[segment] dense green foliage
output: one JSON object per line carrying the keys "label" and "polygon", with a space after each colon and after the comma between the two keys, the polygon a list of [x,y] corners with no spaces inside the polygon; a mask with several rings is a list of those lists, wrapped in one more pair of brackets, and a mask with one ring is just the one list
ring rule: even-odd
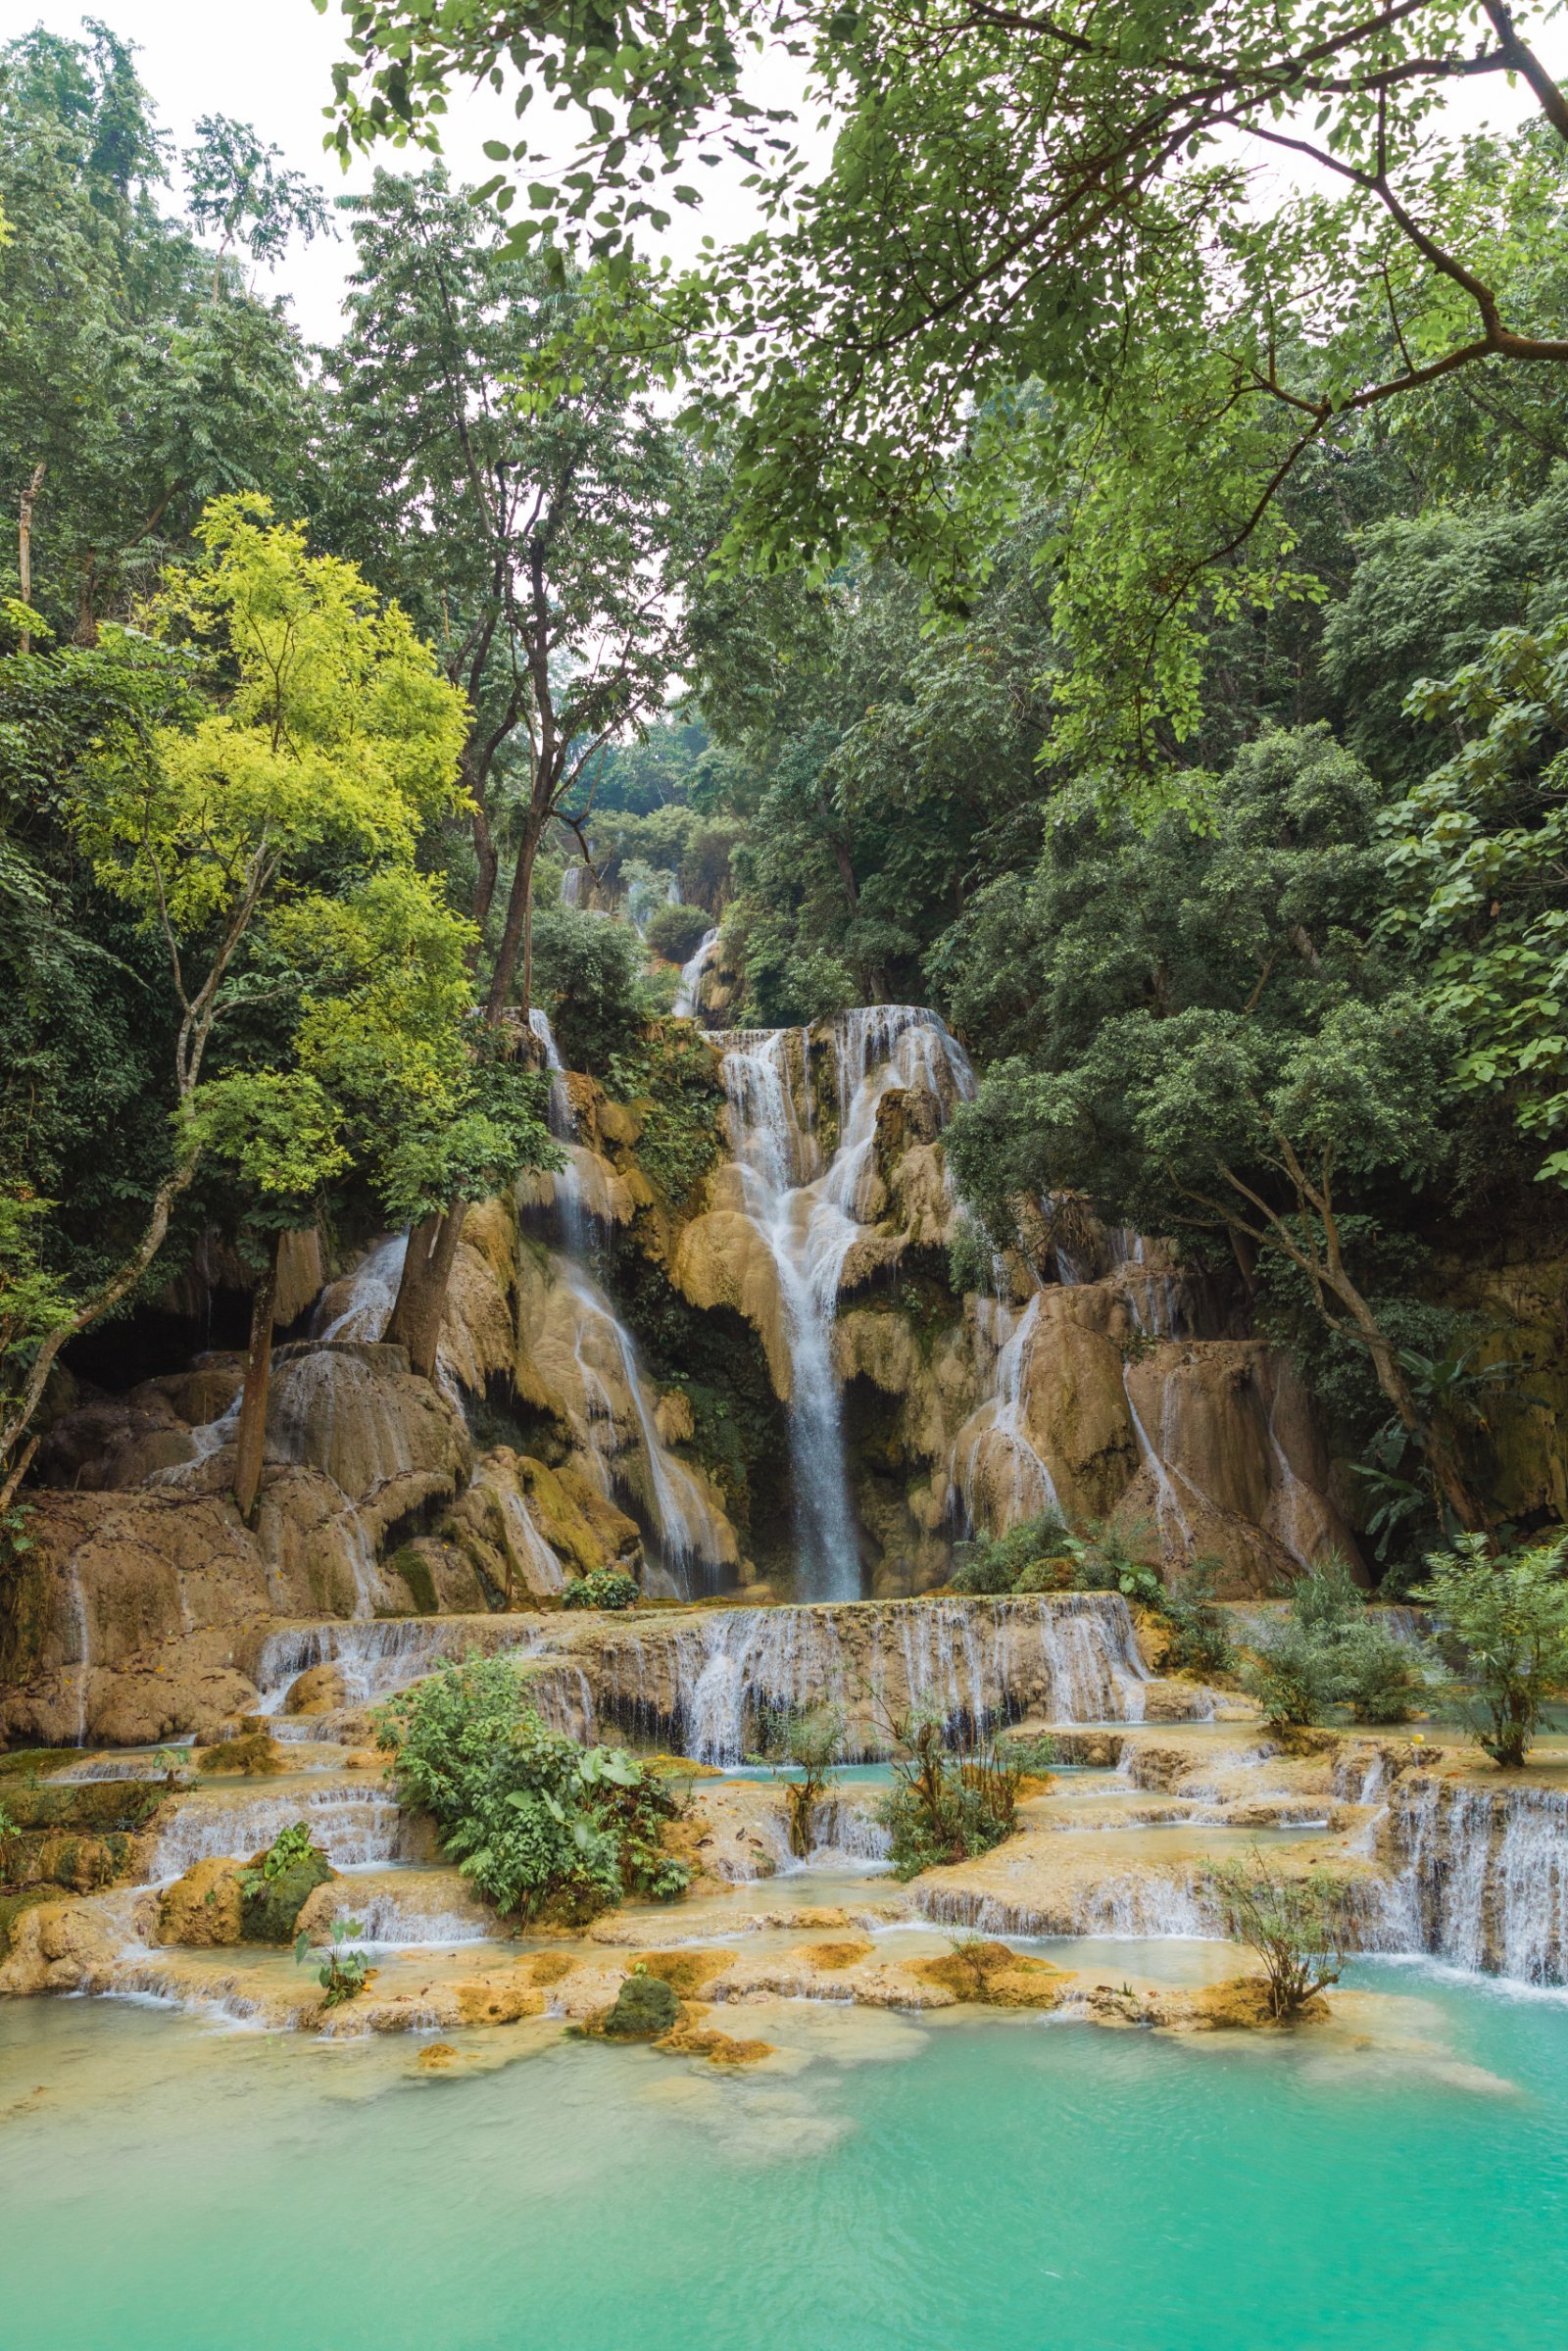
{"label": "dense green foliage", "polygon": [[[262,1267],[278,1230],[324,1214],[344,1236],[414,1224],[394,1334],[431,1365],[459,1207],[514,1165],[546,1159],[540,1087],[515,1049],[517,998],[548,1010],[564,1062],[602,1078],[643,1119],[636,1149],[664,1207],[680,1211],[719,1150],[708,1049],[660,1017],[680,960],[720,917],[726,1019],[809,1022],[859,1002],[932,1001],[983,1078],[951,1131],[967,1286],[1020,1236],[1018,1206],[1173,1238],[1223,1327],[1282,1340],[1360,1474],[1349,1510],[1379,1561],[1406,1577],[1424,1543],[1544,1517],[1549,1478],[1498,1500],[1520,1406],[1514,1349],[1456,1300],[1453,1264],[1494,1236],[1503,1259],[1559,1250],[1568,1198],[1568,287],[1560,257],[1567,111],[1517,14],[1446,0],[1368,19],[1345,0],[1178,9],[1131,0],[1114,36],[1088,0],[1027,23],[944,0],[932,11],[752,10],[739,0],[587,15],[454,1],[346,0],[337,130],[343,143],[431,136],[446,90],[492,73],[521,107],[542,81],[584,135],[580,169],[534,178],[527,132],[494,150],[497,211],[438,166],[385,172],[342,206],[355,251],[344,332],[315,359],[244,272],[322,231],[329,208],[248,125],[207,115],[177,172],[126,49],[35,32],[0,50],[0,503],[23,526],[0,575],[0,1364],[14,1467],[37,1373],[87,1301],[96,1317],[144,1305],[219,1231]],[[294,793],[281,860],[231,941],[242,824],[201,834],[209,762],[237,807],[260,774],[256,685],[216,616],[214,517],[245,516],[312,563],[351,565],[343,637],[368,633],[401,677],[404,745],[440,749],[380,831],[353,661],[336,661],[331,793]],[[614,1268],[656,1374],[686,1376],[702,1446],[741,1508],[776,1472],[777,1418],[644,1263]],[[683,275],[633,260],[671,202],[696,202],[696,158],[741,154],[762,190],[763,225]],[[812,168],[741,81],[745,37],[785,29],[841,118],[832,154]],[[960,1565],[960,1588],[1035,1591],[1100,1571],[1055,1534]],[[1110,1561],[1109,1587],[1162,1609],[1190,1671],[1223,1671],[1224,1636],[1196,1588],[1158,1597]],[[1461,78],[1485,99],[1513,73],[1535,119],[1459,139],[1438,110]],[[1319,175],[1261,192],[1247,166],[1295,139]],[[178,991],[218,973],[195,1069]],[[1390,1658],[1362,1657],[1362,1698],[1390,1704]]]}
{"label": "dense green foliage", "polygon": [[688,1872],[661,1848],[662,1824],[674,1815],[675,1802],[662,1778],[615,1749],[582,1746],[546,1729],[529,1702],[526,1678],[505,1660],[475,1660],[431,1677],[378,1710],[377,1741],[389,1751],[400,1798],[430,1813],[445,1849],[502,1914],[582,1920],[631,1893],[670,1900],[686,1890]]}
{"label": "dense green foliage", "polygon": [[1286,1731],[1325,1721],[1334,1705],[1343,1704],[1357,1723],[1401,1723],[1435,1695],[1445,1680],[1440,1661],[1412,1641],[1400,1640],[1365,1612],[1364,1594],[1343,1561],[1331,1560],[1303,1577],[1294,1586],[1285,1619],[1267,1625],[1257,1634],[1242,1679],[1273,1727]]}
{"label": "dense green foliage", "polygon": [[664,960],[683,965],[695,952],[711,923],[706,908],[672,902],[660,908],[649,921],[645,935],[645,943],[653,953]]}
{"label": "dense green foliage", "polygon": [[1429,1582],[1416,1595],[1429,1603],[1458,1649],[1457,1668],[1474,1689],[1479,1714],[1472,1727],[1478,1743],[1503,1768],[1517,1768],[1523,1763],[1546,1698],[1568,1682],[1568,1547],[1563,1543],[1518,1551],[1496,1562],[1487,1557],[1483,1544],[1472,1540],[1428,1560]]}
{"label": "dense green foliage", "polygon": [[562,1594],[563,1606],[576,1609],[591,1608],[619,1611],[636,1605],[642,1596],[641,1590],[634,1577],[607,1568],[602,1568],[568,1580]]}
{"label": "dense green foliage", "polygon": [[892,1747],[893,1787],[877,1805],[876,1818],[890,1833],[890,1858],[895,1875],[906,1881],[926,1869],[986,1853],[1012,1833],[1022,1766],[982,1733],[956,1742],[939,1712],[917,1706],[902,1716],[886,1716],[881,1727]]}

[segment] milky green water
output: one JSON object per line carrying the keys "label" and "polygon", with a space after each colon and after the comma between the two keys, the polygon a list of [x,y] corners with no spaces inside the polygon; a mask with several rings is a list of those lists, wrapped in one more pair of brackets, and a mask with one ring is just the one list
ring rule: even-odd
{"label": "milky green water", "polygon": [[[734,2076],[648,2050],[564,2043],[544,2025],[465,2040],[456,2076],[420,2075],[417,2041],[324,2044],[232,2032],[117,2003],[31,2001],[0,2011],[0,2339],[10,2351],[1551,2351],[1568,2327],[1568,2002],[1469,1987],[1410,1969],[1364,1963],[1354,1980],[1387,1992],[1329,2036],[1188,2041],[968,2013],[920,2022],[821,2006],[746,2009],[720,2021],[784,2044],[768,2068]],[[1120,1943],[1099,1947],[1112,1981],[1155,1956]]]}

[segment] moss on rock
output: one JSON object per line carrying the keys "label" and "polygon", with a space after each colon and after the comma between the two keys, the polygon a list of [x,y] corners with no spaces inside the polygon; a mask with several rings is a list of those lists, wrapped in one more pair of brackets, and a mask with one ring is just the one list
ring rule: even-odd
{"label": "moss on rock", "polygon": [[602,2020],[599,2029],[607,2038],[652,2040],[673,2032],[679,2021],[679,2002],[672,1986],[661,1977],[650,1974],[644,1969],[635,1969],[622,1984],[615,2002]]}
{"label": "moss on rock", "polygon": [[331,1880],[333,1873],[323,1854],[314,1850],[289,1864],[270,1880],[264,1879],[255,1891],[244,1899],[242,1911],[243,1935],[245,1940],[281,1943],[292,1940],[300,1912],[314,1888]]}

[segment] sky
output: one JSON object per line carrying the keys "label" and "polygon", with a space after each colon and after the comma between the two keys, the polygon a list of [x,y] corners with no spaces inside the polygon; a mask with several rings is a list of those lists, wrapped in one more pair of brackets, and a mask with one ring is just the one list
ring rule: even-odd
{"label": "sky", "polygon": [[[331,99],[331,67],[344,54],[337,6],[319,16],[309,0],[0,0],[0,33],[8,36],[37,24],[62,36],[77,37],[83,12],[96,17],[139,50],[138,66],[163,126],[180,150],[193,144],[196,118],[219,113],[247,122],[330,194],[366,189],[377,164],[421,169],[422,152],[383,148],[375,159],[358,159],[345,174],[336,158],[322,153],[323,110]],[[289,295],[296,320],[310,341],[332,341],[353,246],[342,238],[293,247],[276,271],[256,273],[256,290]],[[518,135],[509,99],[455,93],[443,126],[443,147],[454,178],[477,183],[496,169],[482,154],[484,139]],[[703,174],[710,200],[703,217],[678,209],[661,248],[680,263],[694,258],[704,232],[743,235],[756,219],[738,165]],[[794,70],[781,60],[760,69],[770,76],[768,103],[794,104],[800,88]],[[543,126],[537,107],[527,117],[528,130],[537,137]]]}
{"label": "sky", "polygon": [[[164,126],[179,149],[192,145],[196,118],[219,113],[249,122],[330,194],[367,188],[377,162],[420,168],[419,151],[382,149],[376,159],[357,159],[346,173],[321,146],[333,64],[343,54],[336,0],[323,17],[306,0],[86,0],[87,9],[140,50],[139,66]],[[292,249],[276,271],[256,273],[257,291],[289,295],[296,322],[312,342],[333,341],[352,246],[341,237]],[[744,235],[757,220],[738,163],[700,175],[708,202],[700,214],[677,209],[661,248],[679,263],[694,258],[705,230],[727,239]],[[509,100],[488,94],[454,94],[441,135],[453,177],[477,183],[495,170],[482,153],[484,139],[517,135]],[[1510,94],[1497,76],[1460,87],[1446,110],[1455,128],[1509,127],[1535,110],[1528,92]],[[79,32],[83,0],[0,0],[0,32],[20,31],[33,22],[73,38]],[[752,93],[771,104],[800,105],[800,68],[776,56],[756,68]],[[1568,73],[1568,24],[1560,21],[1537,32],[1537,47],[1552,71]],[[526,123],[536,137],[550,119],[531,109]],[[1269,180],[1283,190],[1297,174],[1285,167]]]}

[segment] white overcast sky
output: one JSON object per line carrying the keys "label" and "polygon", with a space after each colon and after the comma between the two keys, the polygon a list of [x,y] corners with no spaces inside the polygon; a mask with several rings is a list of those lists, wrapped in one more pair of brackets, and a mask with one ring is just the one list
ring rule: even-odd
{"label": "white overcast sky", "polygon": [[[342,53],[337,7],[321,17],[308,0],[87,0],[87,10],[139,49],[139,66],[163,125],[179,149],[190,145],[197,117],[220,113],[248,122],[330,193],[366,187],[375,164],[359,158],[346,175],[321,147],[332,64]],[[340,297],[352,249],[346,240],[322,241],[290,252],[276,272],[261,274],[258,288],[289,295],[299,326],[312,341],[335,340]],[[744,234],[756,220],[738,165],[701,174],[707,203],[701,216],[677,210],[663,248],[680,261],[693,257],[704,230],[725,239]],[[488,94],[454,96],[443,129],[444,150],[454,178],[477,181],[494,170],[481,152],[484,139],[518,133],[510,102]],[[1499,78],[1460,89],[1450,110],[1455,125],[1502,127],[1535,110],[1527,92],[1512,97]],[[0,30],[8,36],[37,23],[67,37],[79,33],[82,0],[0,0]],[[752,93],[771,104],[799,105],[799,68],[776,58],[754,68]],[[1559,20],[1537,43],[1553,72],[1568,72],[1568,29]],[[420,151],[385,149],[379,158],[396,168],[420,168]],[[550,120],[533,107],[525,120],[536,138]],[[172,208],[183,198],[177,182],[170,197]]]}
{"label": "white overcast sky", "polygon": [[[61,36],[77,37],[84,13],[99,19],[139,50],[138,64],[163,127],[180,150],[191,145],[196,118],[217,113],[249,122],[330,194],[368,187],[377,161],[396,169],[422,169],[423,150],[383,148],[375,159],[357,159],[346,174],[321,146],[333,63],[344,54],[337,7],[323,17],[306,0],[0,0],[0,30],[7,38],[38,23]],[[288,294],[301,329],[315,342],[336,339],[340,296],[353,249],[348,241],[319,239],[308,248],[294,246],[276,272],[259,274],[257,289]],[[509,97],[455,95],[443,126],[444,153],[454,177],[475,183],[495,171],[482,152],[484,139],[520,134]],[[702,218],[678,207],[663,248],[679,260],[694,258],[704,232],[726,238],[745,233],[757,219],[737,166],[702,174],[709,201]],[[783,60],[759,70],[768,76],[767,103],[795,105],[800,91],[797,70]],[[552,122],[535,104],[525,119],[528,132],[538,140]],[[178,178],[166,200],[172,210],[184,200]]]}

